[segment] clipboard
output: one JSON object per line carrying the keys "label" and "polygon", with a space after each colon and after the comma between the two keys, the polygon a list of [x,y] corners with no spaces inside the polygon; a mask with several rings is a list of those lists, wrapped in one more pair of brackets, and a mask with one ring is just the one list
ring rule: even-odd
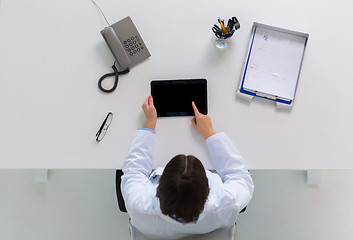
{"label": "clipboard", "polygon": [[248,49],[245,60],[242,74],[237,94],[242,98],[250,101],[254,97],[258,97],[276,102],[277,107],[290,109],[293,105],[305,51],[309,35],[305,33],[293,31],[285,29],[254,22],[253,25]]}

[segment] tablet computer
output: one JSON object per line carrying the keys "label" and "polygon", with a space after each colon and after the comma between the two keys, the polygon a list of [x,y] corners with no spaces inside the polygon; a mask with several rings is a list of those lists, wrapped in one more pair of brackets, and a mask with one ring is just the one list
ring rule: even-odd
{"label": "tablet computer", "polygon": [[207,114],[207,79],[182,79],[180,80],[155,80],[151,81],[151,94],[153,98],[158,117],[185,116],[194,116],[194,112],[192,106],[192,101],[194,101],[199,111],[203,114]]}

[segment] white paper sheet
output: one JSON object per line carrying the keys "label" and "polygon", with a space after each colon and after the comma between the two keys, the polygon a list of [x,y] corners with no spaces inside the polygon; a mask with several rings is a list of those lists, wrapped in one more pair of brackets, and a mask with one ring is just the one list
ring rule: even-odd
{"label": "white paper sheet", "polygon": [[293,100],[294,98],[300,68],[305,46],[305,38],[303,37],[268,29],[257,26],[252,47],[244,82],[243,88],[246,90],[256,91],[273,95],[286,99]]}

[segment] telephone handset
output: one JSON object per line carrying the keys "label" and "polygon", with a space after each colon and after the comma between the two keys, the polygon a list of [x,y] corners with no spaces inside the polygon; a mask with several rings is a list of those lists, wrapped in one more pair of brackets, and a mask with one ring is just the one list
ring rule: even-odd
{"label": "telephone handset", "polygon": [[107,43],[111,51],[117,62],[122,69],[126,69],[130,67],[131,63],[130,59],[129,58],[119,40],[112,27],[106,27],[105,29],[100,32]]}

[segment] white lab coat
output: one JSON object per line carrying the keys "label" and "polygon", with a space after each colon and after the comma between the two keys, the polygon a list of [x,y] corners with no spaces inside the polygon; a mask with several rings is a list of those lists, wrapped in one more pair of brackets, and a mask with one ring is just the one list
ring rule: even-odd
{"label": "white lab coat", "polygon": [[220,228],[224,228],[233,226],[237,219],[239,212],[248,204],[252,197],[254,186],[250,175],[244,164],[240,155],[228,138],[225,133],[218,133],[210,137],[206,141],[213,166],[218,174],[206,170],[206,174],[209,182],[210,192],[203,211],[200,215],[196,223],[188,223],[184,224],[177,221],[166,215],[162,214],[156,193],[159,177],[162,173],[164,168],[158,168],[152,172],[152,165],[155,136],[154,132],[138,129],[135,134],[123,168],[124,175],[122,177],[121,188],[126,207],[131,220],[131,224],[142,233],[148,237],[154,239],[176,239],[185,237],[194,234],[201,234],[210,232]]}

